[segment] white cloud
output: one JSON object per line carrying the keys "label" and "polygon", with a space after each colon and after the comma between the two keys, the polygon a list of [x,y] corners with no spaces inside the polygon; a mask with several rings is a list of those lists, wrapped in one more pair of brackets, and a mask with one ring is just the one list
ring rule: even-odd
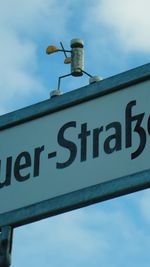
{"label": "white cloud", "polygon": [[26,98],[30,96],[45,95],[44,92],[45,89],[42,81],[37,74],[39,69],[38,54],[40,39],[46,36],[52,39],[54,39],[59,36],[65,36],[66,32],[66,25],[68,16],[66,11],[64,10],[68,8],[68,2],[62,5],[59,5],[58,0],[30,0],[23,1],[17,0],[11,1],[7,0],[0,3],[0,40],[1,38],[0,47],[0,88],[1,96],[0,101],[1,111],[14,109],[17,102],[17,107]]}
{"label": "white cloud", "polygon": [[46,35],[49,31],[54,37],[55,33],[57,37],[60,33],[62,37],[66,32],[66,22],[68,17],[68,13],[67,11],[69,7],[69,2],[67,1],[61,5],[60,5],[58,0],[30,0],[22,1],[16,0],[12,1],[6,0],[1,5],[0,13],[1,17],[1,25],[6,28],[10,29],[24,35],[29,36],[33,38],[33,36],[38,36],[42,33],[46,32]]}
{"label": "white cloud", "polygon": [[[105,41],[105,37],[109,43],[110,39],[115,41],[117,45],[120,44],[123,50],[131,52],[150,52],[150,32],[149,30],[150,18],[149,14],[150,4],[149,0],[131,0],[133,1],[127,0],[98,0],[94,2],[93,7],[90,7],[88,15],[89,19],[88,26],[92,25],[92,30],[97,32],[97,34],[99,30],[99,35],[96,37],[101,40],[101,42]],[[105,32],[105,36],[101,36],[100,32],[102,28]]]}
{"label": "white cloud", "polygon": [[[28,266],[41,266],[44,260],[44,266],[48,267],[50,263],[54,266],[59,266],[63,264],[63,266],[83,266],[83,265],[96,267],[100,265],[107,266],[133,266],[140,267],[140,259],[143,258],[143,266],[147,266],[144,261],[144,256],[146,252],[145,248],[150,246],[150,242],[145,229],[139,228],[134,219],[134,212],[130,213],[129,207],[125,209],[124,206],[128,205],[125,197],[123,201],[116,201],[116,206],[109,202],[90,207],[91,208],[82,209],[45,220],[26,226],[21,229],[16,229],[14,237],[13,258],[13,262],[12,266],[22,266],[25,261]],[[132,199],[129,200],[132,202],[133,205]]]}
{"label": "white cloud", "polygon": [[[88,224],[90,214],[86,215],[83,210],[59,216],[56,218],[52,218],[48,220],[41,221],[40,223],[36,223],[32,225],[24,227],[24,231],[20,231],[20,239],[26,240],[22,247],[20,247],[20,253],[24,258],[31,253],[32,256],[37,253],[38,249],[41,260],[45,253],[51,255],[52,259],[55,263],[63,261],[74,262],[78,263],[88,261],[91,257],[104,254],[110,245],[105,240],[104,235],[101,231],[98,233],[92,231],[86,228]],[[40,240],[40,244],[36,244],[36,240]],[[58,258],[53,255],[59,254]],[[30,243],[28,240],[28,235],[30,238]],[[18,254],[16,252],[16,259]],[[40,248],[42,244],[42,249]],[[16,242],[17,248],[18,246]],[[26,248],[25,250],[24,245]]]}

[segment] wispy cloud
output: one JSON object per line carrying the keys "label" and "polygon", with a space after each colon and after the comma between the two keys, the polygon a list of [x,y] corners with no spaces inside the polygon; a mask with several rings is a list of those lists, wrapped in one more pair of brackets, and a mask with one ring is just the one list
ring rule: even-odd
{"label": "wispy cloud", "polygon": [[[92,26],[95,24],[96,28],[98,27],[105,27],[105,35],[108,39],[114,37],[112,38],[116,38],[122,49],[130,52],[134,52],[138,51],[143,52],[150,52],[150,33],[148,25],[150,24],[150,15],[149,17],[150,2],[147,0],[132,0],[134,1],[126,0],[121,0],[123,1],[117,0],[112,1],[110,0],[97,0],[96,2],[95,0],[92,8],[91,6],[89,11],[91,15],[89,19],[93,21]],[[93,27],[93,32],[95,28]]]}
{"label": "wispy cloud", "polygon": [[[63,261],[63,266],[83,266],[83,265],[96,267],[100,265],[113,267],[118,266],[141,267],[141,259],[142,257],[143,266],[147,267],[146,262],[147,258],[144,259],[146,253],[144,248],[150,245],[150,241],[145,232],[144,229],[138,228],[134,221],[134,213],[132,217],[129,210],[124,208],[128,203],[124,197],[124,201],[116,202],[114,204],[110,202],[106,205],[99,204],[99,205],[65,214],[23,227],[24,231],[17,229],[15,237],[14,248],[14,261],[12,266],[20,266],[25,260],[29,267],[35,265],[39,266],[44,262],[45,267],[49,267],[49,262],[53,263],[53,266],[60,266]],[[25,240],[20,247],[20,240]],[[21,255],[21,258],[17,255]]]}
{"label": "wispy cloud", "polygon": [[28,97],[40,95],[43,97],[45,89],[43,83],[37,75],[39,68],[38,63],[38,45],[40,38],[44,38],[45,35],[49,36],[52,40],[59,36],[65,36],[66,32],[66,25],[68,16],[66,11],[68,7],[67,1],[64,5],[59,5],[59,1],[55,0],[47,1],[49,0],[33,0],[21,1],[17,0],[11,1],[8,0],[1,3],[0,10],[0,35],[1,39],[0,46],[0,85],[1,95],[0,102],[1,110],[10,110],[17,106]]}

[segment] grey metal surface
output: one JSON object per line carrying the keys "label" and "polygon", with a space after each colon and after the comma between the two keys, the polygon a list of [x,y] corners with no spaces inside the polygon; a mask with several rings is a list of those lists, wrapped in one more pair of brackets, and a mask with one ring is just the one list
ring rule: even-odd
{"label": "grey metal surface", "polygon": [[130,85],[132,85],[142,81],[150,79],[150,63],[142,66],[108,78],[101,81],[75,90],[64,94],[59,97],[54,98],[46,100],[28,107],[0,116],[0,130],[7,128],[14,125],[28,121],[41,116],[55,112],[68,107],[72,106],[103,95],[120,90]]}
{"label": "grey metal surface", "polygon": [[138,190],[145,189],[150,187],[150,169],[139,173],[120,178],[112,181],[97,185],[87,188],[71,193],[42,202],[32,206],[21,209],[11,212],[6,213],[0,216],[0,227],[7,225],[11,225],[11,226],[15,227],[45,218],[63,213],[72,210],[86,206],[92,204],[106,200],[123,195],[138,191]]}

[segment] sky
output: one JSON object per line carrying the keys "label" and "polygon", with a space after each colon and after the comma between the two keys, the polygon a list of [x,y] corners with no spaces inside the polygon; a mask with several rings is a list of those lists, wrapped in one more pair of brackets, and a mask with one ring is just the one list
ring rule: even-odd
{"label": "sky", "polygon": [[[51,44],[58,46],[62,41],[66,49],[70,49],[70,41],[74,38],[80,38],[84,40],[85,46],[85,71],[93,75],[99,75],[106,78],[144,64],[149,62],[150,54],[150,33],[149,29],[150,19],[149,13],[150,7],[150,0],[66,0],[62,1],[58,0],[4,0],[0,0],[0,88],[1,92],[0,103],[0,115],[4,114],[44,100],[49,98],[50,91],[57,88],[58,77],[69,73],[69,66],[63,64],[64,55],[59,53],[48,57],[45,52],[46,47]],[[146,190],[104,202],[103,202],[24,226],[15,229],[14,234],[12,257],[12,267],[39,266],[49,267],[68,266],[74,267],[89,266],[96,267],[100,266],[107,267],[127,266],[131,267],[148,267],[150,260],[149,248],[150,244],[150,211],[149,207],[150,191]],[[88,84],[88,76],[77,78],[72,77],[62,80],[61,87],[63,93],[73,90]]]}

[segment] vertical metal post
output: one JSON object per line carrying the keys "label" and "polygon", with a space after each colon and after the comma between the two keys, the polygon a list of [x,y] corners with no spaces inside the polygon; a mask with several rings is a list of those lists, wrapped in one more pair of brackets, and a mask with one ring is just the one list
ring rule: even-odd
{"label": "vertical metal post", "polygon": [[60,85],[61,79],[72,75],[73,74],[69,74],[61,76],[60,76],[58,80],[58,91],[62,91],[60,89]]}
{"label": "vertical metal post", "polygon": [[13,230],[11,226],[3,226],[2,228],[1,226],[0,241],[0,267],[9,267],[11,264],[11,258],[12,244],[13,234]]}

